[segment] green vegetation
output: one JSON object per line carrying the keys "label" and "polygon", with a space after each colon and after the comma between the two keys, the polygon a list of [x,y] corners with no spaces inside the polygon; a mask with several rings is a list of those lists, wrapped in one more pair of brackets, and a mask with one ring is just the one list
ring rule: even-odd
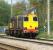
{"label": "green vegetation", "polygon": [[40,32],[38,36],[37,37],[37,38],[49,40],[52,39],[53,41],[53,34],[48,35],[48,33],[46,32]]}
{"label": "green vegetation", "polygon": [[45,32],[43,26],[39,28],[39,33],[37,37],[40,38],[51,39],[53,39],[53,20],[51,20],[50,23],[50,34],[49,36],[47,32],[47,28],[46,27]]}
{"label": "green vegetation", "polygon": [[7,5],[9,4],[3,1],[5,0],[1,0],[0,3],[0,26],[3,26],[8,24],[8,21],[10,17],[10,5]]}
{"label": "green vegetation", "polygon": [[22,13],[25,11],[25,7],[24,3],[18,3],[17,1],[17,3],[13,5],[13,16],[18,15],[24,14]]}

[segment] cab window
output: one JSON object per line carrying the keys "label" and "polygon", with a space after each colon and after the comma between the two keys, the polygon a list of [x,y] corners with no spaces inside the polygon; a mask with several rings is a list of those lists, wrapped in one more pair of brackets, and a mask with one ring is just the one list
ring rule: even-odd
{"label": "cab window", "polygon": [[33,21],[37,21],[39,19],[37,17],[33,17]]}
{"label": "cab window", "polygon": [[28,21],[28,17],[24,17],[24,21]]}

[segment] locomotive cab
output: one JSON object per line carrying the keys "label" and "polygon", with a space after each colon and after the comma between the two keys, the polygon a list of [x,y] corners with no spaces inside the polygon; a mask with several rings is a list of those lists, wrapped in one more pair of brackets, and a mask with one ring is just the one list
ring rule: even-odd
{"label": "locomotive cab", "polygon": [[38,31],[38,20],[37,16],[32,14],[28,14],[28,16],[24,17],[23,26],[23,32],[26,33],[37,33]]}

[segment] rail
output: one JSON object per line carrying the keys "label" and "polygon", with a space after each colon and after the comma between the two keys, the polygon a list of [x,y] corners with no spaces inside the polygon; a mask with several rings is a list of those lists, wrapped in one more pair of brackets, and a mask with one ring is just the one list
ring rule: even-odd
{"label": "rail", "polygon": [[[0,39],[0,43],[7,44],[8,44],[9,47],[9,45],[15,47],[13,46],[17,46],[14,48],[21,48],[27,50],[44,50],[42,49],[48,50],[46,49],[51,50],[52,47],[52,50],[53,50],[53,42],[51,41],[46,41],[34,39],[29,39],[19,38],[8,36],[1,36]],[[12,47],[12,49],[13,49],[13,48]]]}

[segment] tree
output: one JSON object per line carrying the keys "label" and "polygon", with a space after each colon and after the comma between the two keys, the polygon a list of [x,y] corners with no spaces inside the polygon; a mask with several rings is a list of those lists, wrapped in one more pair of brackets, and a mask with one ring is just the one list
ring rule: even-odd
{"label": "tree", "polygon": [[10,5],[3,0],[0,0],[0,25],[7,25],[10,17]]}
{"label": "tree", "polygon": [[23,13],[25,9],[25,5],[21,2],[22,3],[17,2],[14,6],[13,4],[13,17],[15,15],[19,15],[23,14]]}

